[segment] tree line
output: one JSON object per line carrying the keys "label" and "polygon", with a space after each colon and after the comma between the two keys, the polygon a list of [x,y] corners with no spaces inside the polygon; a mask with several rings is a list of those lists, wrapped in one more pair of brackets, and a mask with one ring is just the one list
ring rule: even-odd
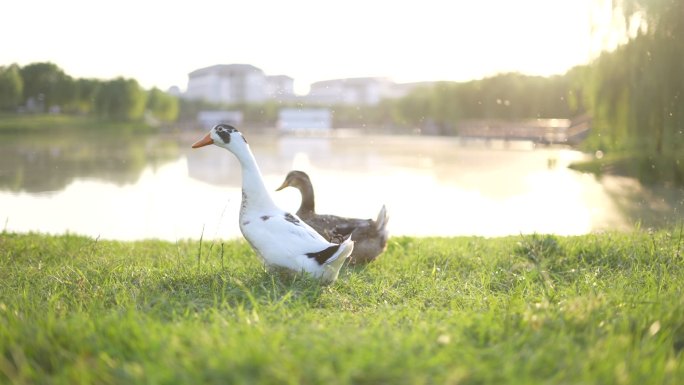
{"label": "tree line", "polygon": [[71,114],[92,114],[106,120],[119,121],[134,121],[149,118],[162,122],[173,122],[178,118],[179,106],[178,98],[155,88],[144,90],[136,80],[121,77],[110,80],[101,80],[71,77],[55,64],[47,62],[43,63],[34,63],[21,67],[15,64],[0,67],[0,111],[21,111],[42,113],[57,112]]}
{"label": "tree line", "polygon": [[649,171],[654,163],[653,158],[666,159],[684,177],[684,86],[684,0],[614,0],[613,17],[616,25],[623,24],[626,43],[611,51],[603,52],[591,63],[573,68],[563,75],[543,78],[518,74],[504,74],[484,79],[462,83],[443,82],[417,89],[404,98],[394,101],[387,101],[373,110],[358,114],[388,122],[417,126],[436,125],[447,133],[458,134],[458,123],[470,119],[503,119],[514,120],[536,118],[572,118],[587,114],[592,120],[592,133],[584,145],[587,149],[638,154],[645,158]]}

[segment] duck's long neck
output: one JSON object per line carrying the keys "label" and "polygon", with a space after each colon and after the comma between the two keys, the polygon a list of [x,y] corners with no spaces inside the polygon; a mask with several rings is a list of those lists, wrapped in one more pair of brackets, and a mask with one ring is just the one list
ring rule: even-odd
{"label": "duck's long neck", "polygon": [[235,153],[241,165],[242,175],[242,208],[252,207],[267,208],[274,208],[275,204],[267,190],[260,171],[255,159],[248,146]]}
{"label": "duck's long neck", "polygon": [[300,207],[297,213],[304,213],[315,214],[315,200],[313,186],[309,183],[301,185],[298,185],[302,197]]}

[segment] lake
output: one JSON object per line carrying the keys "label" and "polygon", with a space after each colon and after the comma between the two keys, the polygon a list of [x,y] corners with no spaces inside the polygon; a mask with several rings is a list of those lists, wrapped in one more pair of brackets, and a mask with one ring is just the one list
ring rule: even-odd
{"label": "lake", "polygon": [[[275,191],[289,170],[296,169],[309,173],[315,188],[317,212],[353,217],[374,218],[384,203],[390,214],[389,228],[392,235],[436,236],[476,235],[495,236],[536,233],[573,235],[611,229],[624,230],[639,225],[657,227],[681,222],[684,209],[684,192],[674,188],[641,186],[635,179],[614,176],[601,178],[567,169],[568,164],[588,156],[570,148],[537,146],[529,142],[479,141],[445,137],[365,135],[343,129],[330,136],[290,136],[244,130],[268,186]],[[18,232],[73,233],[106,239],[133,240],[155,238],[173,241],[186,238],[227,239],[241,236],[238,227],[241,174],[237,159],[226,150],[213,146],[193,150],[189,146],[205,132],[198,131],[155,134],[77,132],[65,131],[40,134],[0,134],[0,219],[5,230]],[[300,201],[298,191],[291,188],[272,194],[278,205],[295,213]]]}

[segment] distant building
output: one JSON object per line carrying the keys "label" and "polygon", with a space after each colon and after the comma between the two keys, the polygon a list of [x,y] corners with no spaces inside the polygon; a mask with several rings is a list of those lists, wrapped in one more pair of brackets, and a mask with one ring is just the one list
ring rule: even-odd
{"label": "distant building", "polygon": [[198,114],[197,119],[203,128],[210,128],[218,124],[224,123],[234,125],[241,125],[243,120],[243,115],[241,111],[219,110],[210,110],[206,111],[200,111]]}
{"label": "distant building", "polygon": [[422,87],[429,87],[433,86],[436,82],[415,82],[411,83],[393,83],[388,92],[385,96],[387,98],[399,98],[403,97],[407,95],[415,89]]}
{"label": "distant building", "polygon": [[188,86],[183,98],[194,100],[204,100],[209,102],[226,104],[245,103],[259,103],[270,100],[276,100],[290,102],[295,101],[328,106],[337,104],[358,105],[377,105],[382,99],[403,97],[414,88],[429,83],[417,83],[397,84],[386,78],[378,77],[368,77],[337,79],[316,82],[312,84],[308,95],[299,97],[294,94],[294,79],[285,75],[266,75],[261,69],[249,64],[221,64],[198,69],[188,74]]}
{"label": "distant building", "polygon": [[287,131],[304,130],[328,130],[332,128],[332,114],[329,108],[284,108],[279,111],[279,113],[277,125],[278,129]]}
{"label": "distant building", "polygon": [[173,96],[180,97],[182,96],[182,93],[179,87],[174,85],[174,86],[169,87],[169,88],[167,91],[168,94]]}
{"label": "distant building", "polygon": [[265,91],[266,97],[269,99],[289,99],[294,98],[294,79],[288,76],[284,75],[275,75],[271,76],[266,76]]}
{"label": "distant building", "polygon": [[306,98],[307,102],[318,104],[327,104],[374,105],[380,102],[389,92],[393,83],[387,79],[383,78],[367,77],[369,78],[352,78],[321,81],[312,84],[310,91]]}
{"label": "distant building", "polygon": [[189,74],[188,85],[184,98],[220,103],[261,102],[266,98],[265,88],[266,78],[262,70],[251,65],[245,64],[230,64],[226,65],[216,65],[196,70]]}

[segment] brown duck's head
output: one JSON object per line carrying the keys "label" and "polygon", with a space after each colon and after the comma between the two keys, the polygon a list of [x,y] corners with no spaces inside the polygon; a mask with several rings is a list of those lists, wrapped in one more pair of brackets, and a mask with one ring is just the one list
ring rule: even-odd
{"label": "brown duck's head", "polygon": [[311,187],[311,182],[309,176],[305,172],[294,170],[288,173],[282,185],[275,190],[279,191],[287,187],[294,187],[300,189],[300,190],[306,187]]}

